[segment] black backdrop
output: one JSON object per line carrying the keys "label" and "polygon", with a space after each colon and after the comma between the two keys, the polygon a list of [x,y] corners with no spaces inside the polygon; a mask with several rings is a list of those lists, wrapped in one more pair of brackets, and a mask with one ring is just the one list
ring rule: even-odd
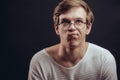
{"label": "black backdrop", "polygon": [[[45,47],[50,46],[59,42],[59,40],[56,35],[54,31],[52,18],[52,14],[55,7],[60,0],[43,0],[45,1],[39,0],[4,0],[2,4],[3,4],[4,8],[4,13],[1,25],[1,33],[2,31],[1,40],[1,61],[0,65],[1,69],[0,71],[1,75],[1,79],[0,80],[27,80],[29,65],[30,60],[33,55],[40,50]],[[94,22],[91,34],[88,37],[88,41],[99,45],[110,50],[114,56],[116,60],[117,64],[117,69],[119,80],[120,78],[120,54],[120,46],[119,48],[120,42],[120,1],[118,0],[86,0],[92,9],[94,13],[95,17],[95,22]]]}

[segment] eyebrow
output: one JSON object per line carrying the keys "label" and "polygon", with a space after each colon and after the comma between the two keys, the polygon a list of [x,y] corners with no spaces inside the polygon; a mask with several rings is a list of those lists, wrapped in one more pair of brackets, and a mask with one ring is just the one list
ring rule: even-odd
{"label": "eyebrow", "polygon": [[69,22],[70,20],[71,19],[64,18],[60,20],[62,21],[60,22],[65,22],[65,21]]}
{"label": "eyebrow", "polygon": [[75,19],[83,20],[83,18],[77,18]]}
{"label": "eyebrow", "polygon": [[60,20],[62,21],[69,20],[71,19],[64,18],[62,19]]}
{"label": "eyebrow", "polygon": [[[67,18],[62,18],[61,21],[62,21],[71,20]],[[78,20],[83,20],[83,18],[75,18],[75,20],[80,19]]]}

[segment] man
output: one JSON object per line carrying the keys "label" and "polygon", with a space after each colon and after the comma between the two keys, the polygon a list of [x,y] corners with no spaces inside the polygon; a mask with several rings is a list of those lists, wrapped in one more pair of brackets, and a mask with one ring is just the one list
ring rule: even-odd
{"label": "man", "polygon": [[60,38],[60,43],[44,49],[35,54],[31,61],[30,66],[28,80],[117,80],[116,67],[115,59],[109,51],[101,47],[94,44],[90,43],[86,41],[86,34],[87,36],[90,32],[92,27],[93,20],[94,22],[94,17],[92,12],[88,5],[82,0],[62,0],[55,9],[53,17],[54,21],[54,26],[56,33]]}

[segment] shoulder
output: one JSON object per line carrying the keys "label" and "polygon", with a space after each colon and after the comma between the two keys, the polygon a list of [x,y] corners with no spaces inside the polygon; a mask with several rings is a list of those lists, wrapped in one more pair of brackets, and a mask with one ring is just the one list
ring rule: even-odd
{"label": "shoulder", "polygon": [[51,63],[49,62],[52,61],[51,58],[54,57],[57,51],[58,46],[57,48],[58,45],[55,45],[53,46],[52,46],[45,48],[41,50],[35,54],[33,56],[30,62],[30,64],[34,66],[35,65],[39,65],[37,64],[43,65]]}
{"label": "shoulder", "polygon": [[104,48],[95,44],[91,43],[89,43],[89,51],[91,55],[92,53],[92,56],[98,58],[104,62],[105,61],[106,62],[115,61],[114,58],[113,54],[107,49]]}
{"label": "shoulder", "polygon": [[44,78],[47,78],[48,73],[52,72],[51,71],[51,68],[54,67],[53,62],[53,61],[46,51],[45,47],[44,49],[41,50],[35,54],[33,56],[31,59],[29,67],[29,76],[32,78],[36,79],[41,78],[43,80],[47,80]]}
{"label": "shoulder", "polygon": [[39,64],[44,61],[45,61],[45,60],[47,57],[45,50],[46,49],[43,49],[39,51],[40,52],[35,53],[31,59],[30,64],[32,66]]}
{"label": "shoulder", "polygon": [[97,63],[97,64],[101,66],[100,70],[101,68],[100,72],[101,70],[101,77],[105,79],[113,80],[117,80],[116,67],[116,63],[115,58],[112,53],[108,50],[102,47],[95,44],[89,43],[89,51],[91,55],[92,53],[91,57],[92,56],[93,61]]}
{"label": "shoulder", "polygon": [[108,61],[109,62],[111,60],[115,61],[114,60],[114,56],[113,55],[109,50],[95,44],[91,43],[89,43],[89,45],[88,52],[90,57],[91,55],[91,57],[101,61]]}
{"label": "shoulder", "polygon": [[108,50],[98,45],[91,43],[89,43],[89,46],[91,50],[96,50],[97,48],[97,51],[108,51]]}
{"label": "shoulder", "polygon": [[51,46],[45,49],[49,56],[53,58],[55,58],[56,57],[59,50],[59,44],[57,44],[52,46]]}
{"label": "shoulder", "polygon": [[89,51],[93,53],[101,54],[102,56],[102,54],[105,55],[110,55],[111,54],[109,50],[98,45],[91,43],[89,43]]}

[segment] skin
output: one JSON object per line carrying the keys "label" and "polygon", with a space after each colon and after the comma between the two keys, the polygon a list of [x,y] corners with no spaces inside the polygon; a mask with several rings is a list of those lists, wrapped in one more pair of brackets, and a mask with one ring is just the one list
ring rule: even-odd
{"label": "skin", "polygon": [[[51,57],[59,64],[65,67],[72,67],[74,66],[83,58],[88,47],[88,43],[86,41],[86,35],[88,35],[90,33],[92,24],[91,23],[89,24],[85,24],[81,25],[84,27],[80,29],[81,28],[76,27],[72,24],[70,26],[67,30],[63,30],[62,31],[61,26],[55,26],[55,28],[56,34],[60,36],[60,43],[56,45],[46,48],[46,50]],[[60,23],[63,18],[68,19],[72,22],[71,23],[74,23],[74,20],[77,18],[81,18],[85,23],[86,21],[86,17],[87,15],[85,10],[81,7],[74,7],[72,8],[65,13],[60,15],[59,17]]]}

